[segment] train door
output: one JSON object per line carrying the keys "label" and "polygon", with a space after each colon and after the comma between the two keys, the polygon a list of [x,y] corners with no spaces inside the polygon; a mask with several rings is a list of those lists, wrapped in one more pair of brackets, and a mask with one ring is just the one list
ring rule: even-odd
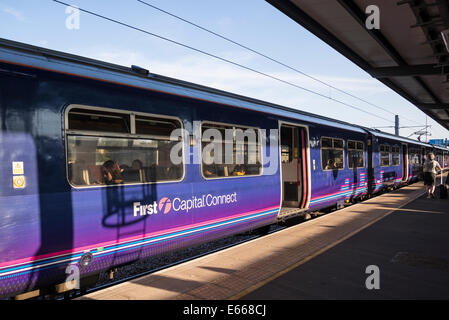
{"label": "train door", "polygon": [[368,185],[368,195],[372,195],[374,191],[374,177],[373,156],[373,137],[374,136],[370,135],[367,140],[367,149],[368,169],[368,181],[367,179]]}
{"label": "train door", "polygon": [[402,181],[405,182],[408,180],[409,171],[408,152],[408,148],[406,144],[403,144],[402,147],[402,170],[403,174],[402,177]]}
{"label": "train door", "polygon": [[307,131],[304,127],[300,127],[292,125],[282,124],[280,130],[280,145],[281,167],[282,195],[282,205],[280,216],[294,215],[299,213],[305,209],[308,201],[308,163],[307,156],[308,140]]}

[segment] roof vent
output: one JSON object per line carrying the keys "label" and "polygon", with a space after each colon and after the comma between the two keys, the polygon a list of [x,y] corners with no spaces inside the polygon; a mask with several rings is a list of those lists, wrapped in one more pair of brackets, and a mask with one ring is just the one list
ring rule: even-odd
{"label": "roof vent", "polygon": [[131,68],[133,71],[141,75],[148,76],[149,74],[149,70],[145,69],[135,65],[132,65]]}

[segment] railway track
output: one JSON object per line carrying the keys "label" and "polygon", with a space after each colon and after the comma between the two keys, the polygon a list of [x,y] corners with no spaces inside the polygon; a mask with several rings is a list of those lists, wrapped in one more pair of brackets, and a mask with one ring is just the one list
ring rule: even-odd
{"label": "railway track", "polygon": [[166,254],[146,259],[127,265],[116,268],[113,280],[109,279],[109,272],[104,272],[100,275],[99,280],[93,288],[89,288],[82,290],[73,291],[51,297],[39,297],[38,299],[47,299],[68,300],[81,297],[84,295],[110,287],[171,267],[232,247],[263,236],[277,232],[286,228],[292,224],[281,223],[271,225],[269,231],[261,234],[256,231],[251,231],[223,238],[212,242],[206,243],[189,248],[179,250]]}

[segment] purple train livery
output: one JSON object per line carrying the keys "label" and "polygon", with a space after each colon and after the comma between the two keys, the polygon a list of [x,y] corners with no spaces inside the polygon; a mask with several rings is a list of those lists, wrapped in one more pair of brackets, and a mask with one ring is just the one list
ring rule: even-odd
{"label": "purple train livery", "polygon": [[[346,202],[365,199],[377,193],[417,181],[422,170],[423,155],[431,151],[436,153],[441,164],[448,168],[448,151],[428,144],[254,99],[146,72],[140,68],[128,68],[7,40],[0,41],[0,298],[11,298],[26,292],[54,293],[76,267],[82,279],[93,279],[100,273],[137,260],[249,230],[266,230],[266,226],[298,215],[341,206]],[[214,136],[216,132],[225,134],[220,137]]]}

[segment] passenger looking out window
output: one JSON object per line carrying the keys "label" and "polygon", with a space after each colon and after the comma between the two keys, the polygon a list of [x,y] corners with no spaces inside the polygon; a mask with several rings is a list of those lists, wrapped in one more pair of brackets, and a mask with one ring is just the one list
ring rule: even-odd
{"label": "passenger looking out window", "polygon": [[322,166],[323,170],[338,170],[344,168],[344,143],[343,139],[332,138],[322,137],[321,140],[321,144]]}

